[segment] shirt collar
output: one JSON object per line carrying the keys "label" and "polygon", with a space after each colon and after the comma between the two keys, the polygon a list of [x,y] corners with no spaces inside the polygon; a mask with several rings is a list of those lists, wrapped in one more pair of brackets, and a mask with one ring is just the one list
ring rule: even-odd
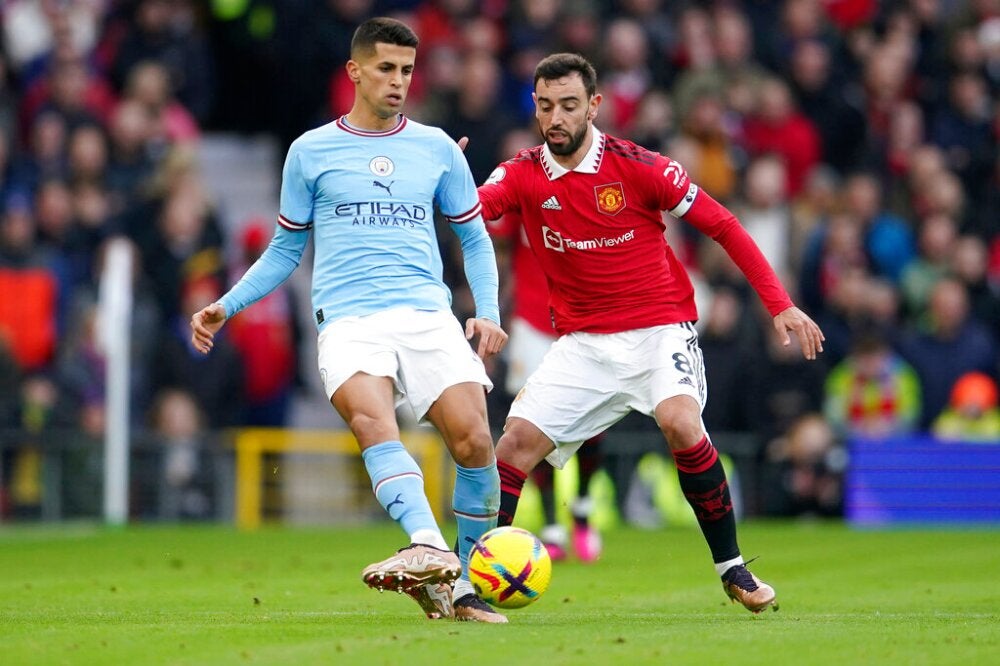
{"label": "shirt collar", "polygon": [[[605,146],[605,135],[595,127],[593,127],[593,141],[587,153],[578,165],[571,170],[580,173],[596,174],[600,168]],[[547,143],[542,143],[541,164],[549,180],[555,180],[572,171],[557,163],[549,148]]]}

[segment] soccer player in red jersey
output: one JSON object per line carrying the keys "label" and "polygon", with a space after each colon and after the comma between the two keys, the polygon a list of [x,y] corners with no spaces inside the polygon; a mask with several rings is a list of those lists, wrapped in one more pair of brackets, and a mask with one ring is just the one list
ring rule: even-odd
{"label": "soccer player in red jersey", "polygon": [[543,458],[560,467],[580,444],[635,410],[655,418],[676,462],[681,487],[696,515],[728,597],[755,613],[777,605],[774,590],[748,571],[737,544],[736,526],[726,474],[700,418],[707,394],[702,356],[693,324],[697,316],[690,279],[665,240],[661,210],[683,219],[721,244],[748,279],[773,318],[774,326],[784,345],[791,344],[790,331],[797,335],[806,358],[815,359],[824,338],[816,323],[795,306],[763,255],[732,213],[691,182],[683,167],[669,158],[599,131],[593,124],[601,103],[594,68],[581,55],[554,54],[541,61],[534,72],[536,117],[544,144],[523,151],[498,167],[479,190],[485,219],[495,219],[508,212],[521,213],[526,237],[548,280],[554,327],[560,336],[512,405],[497,451],[501,480],[500,523],[512,520],[525,476]]}

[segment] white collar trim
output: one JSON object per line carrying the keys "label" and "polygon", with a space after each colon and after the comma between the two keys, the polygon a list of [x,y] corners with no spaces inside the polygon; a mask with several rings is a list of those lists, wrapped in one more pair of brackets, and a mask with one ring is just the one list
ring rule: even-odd
{"label": "white collar trim", "polygon": [[578,165],[571,170],[564,167],[556,162],[546,142],[542,144],[541,158],[541,164],[549,180],[555,180],[572,171],[581,173],[596,174],[600,167],[605,147],[605,135],[595,127],[593,127],[593,141],[587,153]]}

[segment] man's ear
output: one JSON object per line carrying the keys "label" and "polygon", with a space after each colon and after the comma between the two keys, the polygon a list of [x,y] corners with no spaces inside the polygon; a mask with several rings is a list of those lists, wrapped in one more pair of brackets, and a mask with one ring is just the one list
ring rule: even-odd
{"label": "man's ear", "polygon": [[352,59],[346,63],[345,68],[351,81],[356,84],[360,82],[360,65]]}
{"label": "man's ear", "polygon": [[598,115],[599,106],[603,98],[600,94],[595,94],[591,99],[590,108],[587,115],[589,121],[593,121]]}

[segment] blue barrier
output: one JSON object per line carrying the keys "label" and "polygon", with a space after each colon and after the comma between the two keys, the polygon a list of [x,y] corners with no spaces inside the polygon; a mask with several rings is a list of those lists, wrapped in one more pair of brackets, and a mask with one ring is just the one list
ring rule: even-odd
{"label": "blue barrier", "polygon": [[850,458],[845,489],[845,511],[848,521],[856,525],[874,526],[898,523],[976,524],[1000,524],[1000,445],[945,443],[929,437],[907,437],[887,439],[855,439],[849,443]]}

